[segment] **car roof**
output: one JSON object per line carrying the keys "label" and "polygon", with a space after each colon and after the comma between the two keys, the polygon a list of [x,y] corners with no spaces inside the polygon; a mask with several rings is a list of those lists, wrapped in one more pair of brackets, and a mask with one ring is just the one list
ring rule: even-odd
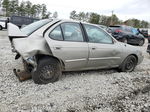
{"label": "car roof", "polygon": [[62,22],[72,22],[85,24],[92,25],[97,27],[101,27],[97,24],[94,24],[81,21],[74,20],[68,19],[52,19],[54,20],[58,20]]}
{"label": "car roof", "polygon": [[80,23],[81,21],[72,20],[66,19],[52,19],[54,20],[58,20],[64,22],[73,22]]}

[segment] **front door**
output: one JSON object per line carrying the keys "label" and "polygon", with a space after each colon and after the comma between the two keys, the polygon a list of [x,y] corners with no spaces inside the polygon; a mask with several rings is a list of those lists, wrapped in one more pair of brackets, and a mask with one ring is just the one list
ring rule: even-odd
{"label": "front door", "polygon": [[116,44],[113,40],[111,36],[104,31],[98,27],[93,25],[83,24],[85,25],[83,25],[87,34],[88,39],[89,51],[89,56],[88,67],[91,68],[104,68],[113,67],[117,67],[121,60],[121,51],[122,49],[117,47],[117,42]]}

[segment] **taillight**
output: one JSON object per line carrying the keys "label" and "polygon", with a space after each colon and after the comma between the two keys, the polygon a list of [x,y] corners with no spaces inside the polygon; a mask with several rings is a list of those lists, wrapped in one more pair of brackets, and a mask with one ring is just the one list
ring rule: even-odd
{"label": "taillight", "polygon": [[118,29],[114,31],[117,33],[119,33],[123,31],[119,29]]}

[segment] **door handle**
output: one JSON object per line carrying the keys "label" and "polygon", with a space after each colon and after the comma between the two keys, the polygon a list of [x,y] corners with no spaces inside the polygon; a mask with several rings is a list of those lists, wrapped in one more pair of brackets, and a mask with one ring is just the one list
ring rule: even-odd
{"label": "door handle", "polygon": [[60,50],[62,48],[59,46],[54,47],[55,50]]}
{"label": "door handle", "polygon": [[95,50],[96,48],[97,47],[92,47],[92,50]]}

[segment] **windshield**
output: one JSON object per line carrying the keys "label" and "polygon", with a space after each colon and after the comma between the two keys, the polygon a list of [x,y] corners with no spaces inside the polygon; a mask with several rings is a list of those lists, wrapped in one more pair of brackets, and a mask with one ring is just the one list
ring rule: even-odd
{"label": "windshield", "polygon": [[48,23],[52,21],[52,19],[43,19],[45,20],[41,20],[28,25],[22,28],[21,31],[25,33],[27,35],[29,35],[41,27]]}

